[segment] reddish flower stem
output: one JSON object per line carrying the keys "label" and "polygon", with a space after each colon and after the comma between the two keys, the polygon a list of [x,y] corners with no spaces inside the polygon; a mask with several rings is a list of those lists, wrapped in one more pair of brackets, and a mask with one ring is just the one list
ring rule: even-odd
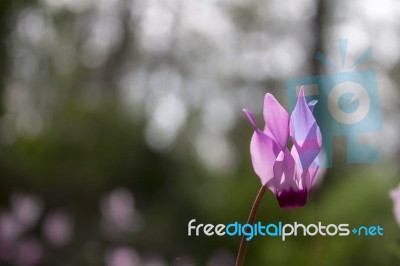
{"label": "reddish flower stem", "polygon": [[[255,218],[257,214],[260,204],[264,196],[266,190],[266,186],[262,186],[259,191],[251,209],[247,222],[249,224],[254,224]],[[248,242],[246,239],[246,236],[242,235],[241,241],[238,252],[235,266],[243,266]]]}

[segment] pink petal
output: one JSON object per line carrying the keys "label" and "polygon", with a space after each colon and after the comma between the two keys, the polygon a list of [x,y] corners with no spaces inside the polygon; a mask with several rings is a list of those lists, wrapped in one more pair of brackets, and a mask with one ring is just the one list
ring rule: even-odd
{"label": "pink petal", "polygon": [[276,181],[276,187],[278,191],[286,191],[291,190],[298,191],[298,185],[295,181],[296,175],[295,173],[296,167],[295,161],[293,157],[290,153],[286,147],[285,152],[281,153],[274,166],[274,178]]}
{"label": "pink petal", "polygon": [[243,110],[255,129],[255,131],[252,137],[250,145],[250,151],[253,167],[256,173],[259,177],[264,186],[273,176],[273,166],[275,162],[276,157],[277,145],[273,139],[272,139],[259,129],[255,119],[251,112],[247,110]]}
{"label": "pink petal", "polygon": [[317,160],[318,157],[316,157],[316,158],[311,164],[306,173],[305,180],[305,186],[308,192],[310,190],[319,169],[319,166]]}
{"label": "pink petal", "polygon": [[286,147],[289,131],[289,116],[287,112],[280,104],[271,93],[266,93],[264,100],[264,107],[263,112],[264,118],[266,125],[265,132],[273,136],[276,141],[281,149],[282,151]]}
{"label": "pink petal", "polygon": [[250,151],[253,167],[256,173],[259,177],[264,186],[273,176],[273,164],[274,166],[276,156],[274,152],[275,148],[273,147],[276,145],[272,139],[270,138],[260,130],[257,130],[253,135],[250,145]]}
{"label": "pink petal", "polygon": [[290,135],[292,139],[293,143],[296,147],[303,169],[307,169],[311,164],[321,149],[322,145],[322,136],[320,130],[316,121],[311,111],[306,102],[304,94],[304,90],[302,87],[297,102],[290,119]]}
{"label": "pink petal", "polygon": [[[311,189],[316,189],[320,186],[321,182],[327,171],[327,165],[326,167],[327,160],[327,156],[325,151],[323,150],[321,150],[317,157],[316,157],[314,161],[318,164],[318,169],[316,170],[316,174],[311,184]],[[311,168],[313,165],[313,164],[309,167]]]}
{"label": "pink petal", "polygon": [[295,145],[293,145],[291,149],[291,154],[294,160],[297,167],[296,168],[296,176],[299,180],[303,173],[303,168],[301,167],[301,163],[300,158]]}
{"label": "pink petal", "polygon": [[256,120],[252,114],[248,109],[243,109],[243,111],[247,117],[250,122],[253,126],[255,130],[259,129],[258,124],[257,126],[257,122]]}
{"label": "pink petal", "polygon": [[320,180],[326,172],[326,168],[324,168],[326,157],[325,159],[326,154],[321,151],[311,164],[308,169],[303,169],[301,166],[301,162],[297,150],[295,146],[292,146],[291,153],[298,167],[296,167],[296,175],[303,180],[302,181],[302,182],[307,190],[308,191],[315,185],[316,181],[320,184]]}

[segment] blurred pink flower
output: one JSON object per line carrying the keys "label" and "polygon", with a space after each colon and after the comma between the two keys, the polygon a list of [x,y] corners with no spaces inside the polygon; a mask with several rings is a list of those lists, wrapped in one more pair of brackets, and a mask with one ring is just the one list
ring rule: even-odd
{"label": "blurred pink flower", "polygon": [[22,234],[24,229],[17,220],[12,213],[6,212],[0,214],[0,238],[4,240],[12,243],[13,242]]}
{"label": "blurred pink flower", "polygon": [[107,266],[141,266],[142,264],[141,259],[139,255],[134,249],[127,247],[120,247],[113,250],[107,251],[105,257],[105,261]]}
{"label": "blurred pink flower", "polygon": [[186,256],[182,256],[176,257],[172,264],[172,266],[194,266],[196,265],[192,257],[184,255]]}
{"label": "blurred pink flower", "polygon": [[36,224],[40,216],[42,209],[42,202],[36,196],[20,193],[13,193],[10,198],[10,210],[4,211],[0,214],[0,257],[7,260],[10,260],[16,256],[18,256],[16,248],[21,247],[24,243],[19,240],[25,232]]}
{"label": "blurred pink flower", "polygon": [[10,241],[0,238],[0,258],[7,261],[11,259],[14,255],[14,243],[11,243]]}
{"label": "blurred pink flower", "polygon": [[43,223],[42,228],[44,236],[51,245],[58,246],[62,246],[68,243],[72,239],[73,233],[73,224],[72,219],[66,212],[60,211],[55,211],[47,215]]}
{"label": "blurred pink flower", "polygon": [[165,260],[162,256],[158,254],[151,253],[146,255],[145,255],[143,259],[143,266],[166,266],[167,264]]}
{"label": "blurred pink flower", "polygon": [[11,211],[16,220],[25,231],[30,228],[36,224],[42,212],[43,204],[41,200],[36,196],[31,195],[22,193],[15,193],[11,195],[10,200]]}
{"label": "blurred pink flower", "polygon": [[42,245],[38,239],[34,238],[27,238],[19,241],[16,250],[15,265],[22,266],[28,266],[33,265],[38,263],[43,256],[44,250]]}
{"label": "blurred pink flower", "polygon": [[394,214],[397,222],[400,226],[400,186],[390,191],[390,196],[392,199],[394,203]]}
{"label": "blurred pink flower", "polygon": [[130,191],[124,188],[117,188],[112,191],[101,200],[100,205],[100,209],[106,226],[106,230],[111,231],[117,231],[121,232],[126,231],[132,231],[134,225],[135,217],[134,198]]}
{"label": "blurred pink flower", "polygon": [[235,263],[235,258],[233,254],[229,251],[225,249],[220,249],[213,252],[208,261],[207,266],[215,266],[234,265]]}

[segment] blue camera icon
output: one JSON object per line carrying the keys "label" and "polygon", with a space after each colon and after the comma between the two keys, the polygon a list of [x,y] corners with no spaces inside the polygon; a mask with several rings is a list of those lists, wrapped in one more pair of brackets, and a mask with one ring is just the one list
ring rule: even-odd
{"label": "blue camera icon", "polygon": [[379,162],[381,157],[379,150],[372,146],[359,143],[358,137],[362,134],[381,130],[382,123],[377,85],[376,73],[371,69],[364,70],[340,72],[315,76],[302,77],[291,79],[286,82],[286,90],[290,109],[293,110],[296,103],[298,92],[300,87],[304,85],[307,101],[318,100],[318,104],[315,106],[314,113],[319,124],[323,138],[323,148],[326,154],[326,167],[332,167],[333,138],[337,136],[345,136],[347,144],[347,163],[375,163]]}

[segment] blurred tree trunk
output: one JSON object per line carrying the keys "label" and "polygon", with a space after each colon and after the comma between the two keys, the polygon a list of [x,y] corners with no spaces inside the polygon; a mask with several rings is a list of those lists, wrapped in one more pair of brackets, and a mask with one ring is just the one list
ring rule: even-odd
{"label": "blurred tree trunk", "polygon": [[13,1],[0,1],[0,39],[2,40],[0,43],[0,114],[4,113],[3,112],[3,93],[5,89],[7,77],[9,60],[9,56],[7,50],[7,41],[11,28],[11,21],[12,7]]}
{"label": "blurred tree trunk", "polygon": [[[316,0],[316,14],[314,20],[314,34],[315,32],[314,44],[311,50],[310,58],[314,58],[315,54],[319,51],[324,49],[323,30],[326,27],[328,19],[327,4],[328,6],[327,0]],[[316,60],[312,60],[311,67],[311,71],[312,75],[318,75],[322,73],[323,69],[320,62]]]}
{"label": "blurred tree trunk", "polygon": [[106,101],[109,100],[115,101],[118,94],[118,81],[121,75],[121,71],[125,66],[128,61],[132,60],[132,58],[129,58],[131,54],[131,50],[134,44],[133,35],[130,31],[130,26],[131,14],[129,8],[131,0],[124,0],[122,4],[126,7],[120,10],[121,23],[122,27],[122,33],[121,42],[115,51],[110,55],[101,71],[101,91],[102,95],[106,97]]}

